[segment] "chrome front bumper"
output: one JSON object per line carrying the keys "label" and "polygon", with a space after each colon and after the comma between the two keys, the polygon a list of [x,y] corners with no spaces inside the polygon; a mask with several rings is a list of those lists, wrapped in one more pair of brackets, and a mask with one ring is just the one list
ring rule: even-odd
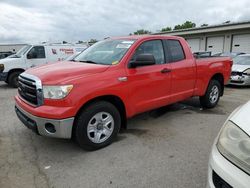
{"label": "chrome front bumper", "polygon": [[237,75],[235,76],[231,76],[229,83],[231,85],[245,86],[249,86],[250,84],[250,76],[246,75],[241,75],[243,76]]}
{"label": "chrome front bumper", "polygon": [[[38,117],[31,114],[27,112],[20,107],[16,104],[15,109],[17,115],[21,122],[27,127],[40,135],[49,137],[60,138],[70,139],[72,134],[72,130],[74,119],[74,117],[70,118],[57,120],[58,119],[50,119]],[[48,125],[52,126],[53,124],[53,131],[50,130],[52,129],[48,129]]]}

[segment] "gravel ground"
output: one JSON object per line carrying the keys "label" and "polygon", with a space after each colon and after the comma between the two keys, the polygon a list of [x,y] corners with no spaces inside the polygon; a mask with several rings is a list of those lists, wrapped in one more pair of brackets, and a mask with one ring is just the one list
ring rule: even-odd
{"label": "gravel ground", "polygon": [[216,108],[209,110],[204,110],[200,109],[198,98],[194,98],[186,101],[145,113],[139,115],[129,120],[127,130],[123,131],[112,145],[97,151],[89,152],[83,150],[70,140],[66,140],[47,138],[36,135],[25,127],[17,118],[14,111],[14,102],[13,97],[18,90],[10,88],[5,84],[0,83],[0,188],[17,187],[82,187],[86,188],[91,187],[162,187],[178,188],[182,187],[189,188],[200,188],[206,186],[207,170],[208,158],[213,141],[222,125],[231,112],[238,106],[244,103],[250,99],[250,88],[238,88],[226,87],[225,94]]}

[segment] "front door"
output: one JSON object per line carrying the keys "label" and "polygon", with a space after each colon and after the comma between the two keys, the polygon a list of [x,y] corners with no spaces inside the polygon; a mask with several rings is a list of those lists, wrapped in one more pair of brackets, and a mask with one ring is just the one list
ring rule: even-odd
{"label": "front door", "polygon": [[149,40],[151,41],[146,41],[141,44],[136,50],[131,60],[135,59],[137,55],[142,54],[151,54],[154,56],[156,63],[155,65],[144,66],[133,68],[128,68],[128,76],[129,98],[131,103],[133,107],[134,112],[137,113],[145,111],[162,106],[168,103],[168,98],[170,94],[170,83],[171,77],[168,71],[169,66],[166,62],[164,53],[163,44],[161,40]]}
{"label": "front door", "polygon": [[45,55],[45,50],[44,46],[33,46],[29,51],[26,56],[26,60],[28,68],[29,67],[33,67],[47,63],[46,54]]}

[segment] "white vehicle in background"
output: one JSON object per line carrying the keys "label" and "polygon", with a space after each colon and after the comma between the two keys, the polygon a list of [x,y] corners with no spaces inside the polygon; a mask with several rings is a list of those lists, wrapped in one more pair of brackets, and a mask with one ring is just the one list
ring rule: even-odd
{"label": "white vehicle in background", "polygon": [[13,87],[17,87],[18,81],[18,76],[27,69],[33,67],[51,62],[62,61],[68,57],[78,52],[82,51],[88,47],[87,45],[73,44],[40,44],[38,45],[26,45],[15,54],[10,56],[10,57],[3,59],[0,60],[0,81],[4,81]]}
{"label": "white vehicle in background", "polygon": [[218,136],[215,140],[210,157],[209,163],[208,178],[207,188],[219,188],[223,187],[228,188],[250,188],[250,115],[250,101],[242,106],[236,109],[229,117],[222,128]]}
{"label": "white vehicle in background", "polygon": [[244,55],[240,55],[236,57],[233,59],[233,63],[231,75],[229,83],[231,85],[246,86],[250,86],[250,54],[246,54]]}
{"label": "white vehicle in background", "polygon": [[66,61],[72,61],[82,52],[78,52],[70,56],[63,60]]}

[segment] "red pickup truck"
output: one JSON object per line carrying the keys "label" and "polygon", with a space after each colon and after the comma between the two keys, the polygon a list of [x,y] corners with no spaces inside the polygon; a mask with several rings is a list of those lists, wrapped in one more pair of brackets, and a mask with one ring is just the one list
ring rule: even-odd
{"label": "red pickup truck", "polygon": [[231,72],[232,60],[229,58],[213,58],[195,59],[187,43],[183,38],[171,36],[127,36],[129,37],[110,38],[99,42],[90,47],[79,55],[72,61],[68,62],[54,63],[30,69],[26,71],[19,76],[19,82],[18,93],[15,97],[16,104],[15,107],[16,113],[20,120],[28,127],[40,135],[61,138],[75,138],[81,147],[88,149],[97,149],[106,146],[112,142],[122,126],[126,125],[126,119],[143,112],[183,100],[195,96],[200,96],[201,105],[205,108],[212,108],[218,103],[219,99],[223,94],[224,85],[228,80]]}

